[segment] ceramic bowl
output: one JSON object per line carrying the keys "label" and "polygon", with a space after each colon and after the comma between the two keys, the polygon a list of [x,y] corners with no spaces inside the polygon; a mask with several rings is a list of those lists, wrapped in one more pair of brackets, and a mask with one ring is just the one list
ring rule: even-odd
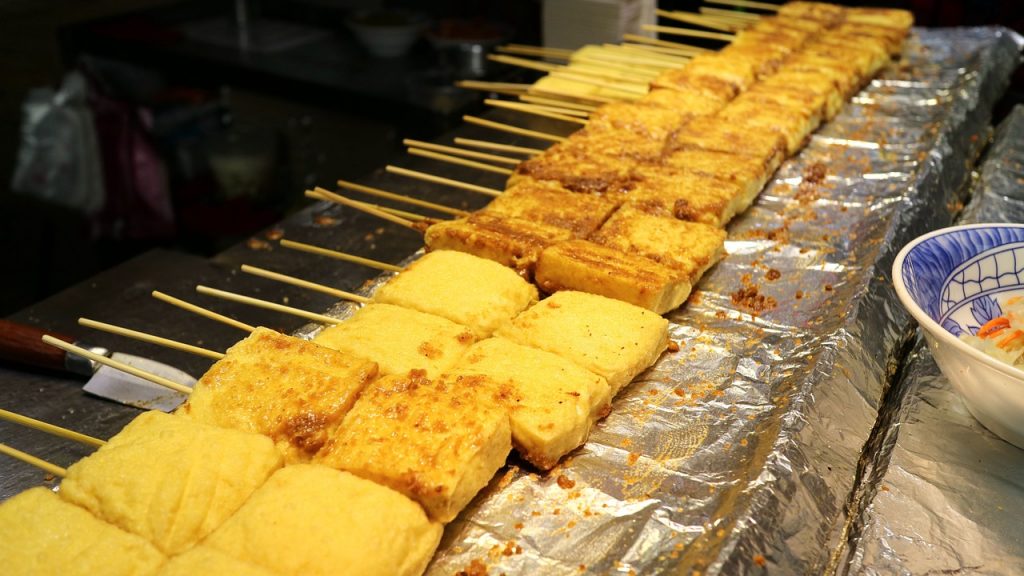
{"label": "ceramic bowl", "polygon": [[354,35],[373,56],[380,58],[394,58],[402,56],[412,47],[428,24],[427,20],[421,15],[413,12],[401,10],[366,10],[355,13],[345,22]]}
{"label": "ceramic bowl", "polygon": [[893,281],[901,302],[922,327],[930,349],[944,375],[950,380],[962,396],[970,413],[987,428],[1010,443],[1024,449],[1024,371],[991,357],[961,340],[959,335],[974,334],[987,321],[1002,314],[1007,298],[1024,295],[1024,225],[1004,224],[975,224],[941,229],[922,236],[909,243],[897,256],[893,265]]}

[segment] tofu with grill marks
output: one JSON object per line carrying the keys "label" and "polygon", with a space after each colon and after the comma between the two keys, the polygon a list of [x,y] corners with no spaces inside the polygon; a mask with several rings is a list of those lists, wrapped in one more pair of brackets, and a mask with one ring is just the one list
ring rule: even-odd
{"label": "tofu with grill marks", "polygon": [[587,124],[588,133],[605,132],[614,134],[624,132],[632,133],[651,140],[664,140],[670,133],[683,125],[696,115],[683,108],[671,108],[645,104],[643,99],[637,102],[625,102],[606,104],[591,114]]}
{"label": "tofu with grill marks", "polygon": [[544,181],[529,179],[524,179],[492,201],[479,213],[504,218],[514,218],[566,230],[576,237],[585,237],[598,228],[618,206],[620,201],[616,195],[596,195],[572,192],[555,181]]}
{"label": "tofu with grill marks", "polygon": [[823,75],[810,71],[784,67],[779,72],[763,80],[750,89],[750,93],[777,93],[781,99],[783,94],[788,93],[806,94],[812,97],[823,99],[823,121],[833,118],[841,110],[845,103],[845,99],[838,83],[828,74]]}
{"label": "tofu with grill marks", "polygon": [[[741,126],[731,125],[721,117],[727,107],[714,116],[695,119],[672,135],[666,143],[666,154],[663,160],[669,165],[683,167],[673,156],[682,151],[702,151],[752,159],[757,158],[762,167],[764,181],[786,159],[787,143],[782,134],[770,128],[754,126]],[[717,173],[713,175],[727,177]]]}
{"label": "tofu with grill marks", "polygon": [[542,250],[552,244],[572,238],[574,234],[569,230],[522,219],[479,212],[467,217],[435,223],[426,229],[425,244],[431,251],[457,251],[495,262],[513,269],[524,278],[532,278],[536,262]]}
{"label": "tofu with grill marks", "polygon": [[750,196],[749,187],[736,182],[678,169],[664,168],[645,177],[629,195],[623,206],[662,217],[670,217],[717,227],[722,227],[737,214],[743,204]]}
{"label": "tofu with grill marks", "polygon": [[747,130],[754,128],[760,128],[770,130],[780,135],[786,143],[786,151],[790,156],[802,149],[810,135],[818,126],[821,118],[811,113],[789,108],[785,106],[760,99],[747,98],[745,93],[733,101],[720,112],[717,118],[732,126]]}
{"label": "tofu with grill marks", "polygon": [[[666,155],[665,166],[681,171],[691,172],[697,175],[731,182],[740,187],[739,197],[752,201],[770,179],[779,163],[776,155],[767,158],[744,154],[732,154],[725,152],[707,149],[680,149]],[[642,172],[644,176],[653,177],[654,170]],[[772,136],[782,139],[777,133],[771,132]],[[671,171],[665,170],[666,175]]]}
{"label": "tofu with grill marks", "polygon": [[669,69],[662,72],[650,82],[651,92],[662,91],[678,92],[683,94],[697,96],[723,104],[734,98],[738,91],[735,85],[727,80],[719,77],[690,71],[686,67]]}

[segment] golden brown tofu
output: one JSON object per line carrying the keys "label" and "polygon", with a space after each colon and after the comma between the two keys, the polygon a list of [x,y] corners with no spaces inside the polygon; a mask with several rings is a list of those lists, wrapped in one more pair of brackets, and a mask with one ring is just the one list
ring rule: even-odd
{"label": "golden brown tofu", "polygon": [[741,60],[730,58],[720,53],[703,53],[693,58],[681,68],[689,75],[713,78],[726,82],[738,93],[745,90],[757,80],[753,67],[748,63]]}
{"label": "golden brown tofu", "polygon": [[596,243],[610,247],[629,255],[635,255],[651,259],[670,268],[693,284],[697,283],[702,275],[725,255],[724,244],[727,232],[717,227],[695,222],[686,222],[673,217],[655,215],[632,206],[624,206],[613,215],[590,240]]}
{"label": "golden brown tofu", "polygon": [[273,572],[253,564],[237,559],[215,549],[202,545],[198,545],[187,552],[173,558],[161,568],[157,576],[276,576]]}
{"label": "golden brown tofu", "polygon": [[734,42],[720,51],[722,55],[747,62],[752,68],[759,79],[775,73],[782,65],[789,53],[788,51],[770,50],[761,45],[750,43],[740,43]]}
{"label": "golden brown tofu", "polygon": [[768,161],[761,157],[744,154],[732,154],[715,150],[701,149],[679,149],[666,156],[666,166],[708,177],[733,182],[741,187],[740,195],[752,198],[756,196],[771,177],[779,163],[773,158]]}
{"label": "golden brown tofu", "polygon": [[661,217],[674,217],[681,220],[697,222],[721,228],[739,212],[744,199],[751,196],[750,187],[734,181],[710,177],[697,173],[665,167],[641,180],[623,205]]}
{"label": "golden brown tofu", "polygon": [[[722,120],[721,112],[714,116],[698,118],[673,134],[666,143],[666,155],[663,162],[670,165],[687,168],[672,158],[680,152],[693,151],[703,151],[713,155],[718,154],[741,155],[746,159],[757,158],[764,179],[758,188],[762,187],[767,178],[787,157],[787,142],[782,134],[770,128],[754,126],[739,126]],[[727,177],[716,171],[712,176]]]}
{"label": "golden brown tofu", "polygon": [[853,65],[841,62],[832,58],[827,58],[814,54],[801,52],[788,59],[781,71],[794,71],[809,72],[832,80],[839,89],[841,97],[844,102],[856,93],[866,80],[858,74],[856,69]]}
{"label": "golden brown tofu", "polygon": [[536,301],[538,297],[537,289],[511,269],[492,261],[461,252],[439,250],[426,254],[378,289],[374,297],[377,302],[402,306],[443,317],[471,329],[478,338],[488,337],[500,326]]}
{"label": "golden brown tofu", "polygon": [[481,376],[496,385],[505,387],[512,392],[503,395],[505,408],[509,411],[513,444],[522,457],[542,470],[551,469],[564,456],[585,442],[595,422],[607,414],[610,402],[610,387],[605,379],[556,354],[515,343],[503,338],[496,337],[477,342],[447,376],[455,379],[455,383],[474,386]]}
{"label": "golden brown tofu", "polygon": [[[857,39],[868,38],[881,43],[890,56],[897,56],[902,52],[907,35],[904,31],[896,29],[879,27],[847,21],[835,29],[835,33],[844,37],[851,42]],[[827,36],[821,40],[827,40]]]}
{"label": "golden brown tofu", "polygon": [[414,372],[406,375],[384,377],[367,387],[342,424],[317,456],[315,462],[348,472],[396,490],[422,505],[433,521],[449,523],[491,479],[505,461],[512,447],[509,417],[501,398],[512,392],[498,390],[489,382],[458,382],[448,376],[432,380]]}
{"label": "golden brown tofu", "polygon": [[152,410],[138,416],[99,450],[69,467],[61,486],[60,497],[89,511],[97,517],[147,540],[167,555],[179,554],[198,543],[234,513],[245,501],[284,462],[269,438],[257,434],[216,427]]}
{"label": "golden brown tofu", "polygon": [[668,344],[668,321],[651,311],[620,301],[578,291],[564,291],[553,295],[521,314],[510,324],[500,330],[498,335],[523,345],[551,352],[569,360],[605,378],[611,388],[612,397],[639,374],[654,363]]}
{"label": "golden brown tofu", "polygon": [[530,179],[524,179],[488,204],[480,213],[505,218],[515,218],[567,230],[575,237],[584,237],[596,230],[619,205],[619,201],[613,196],[576,193],[565,188],[555,181],[542,181]]}
{"label": "golden brown tofu", "polygon": [[425,233],[425,245],[431,251],[458,251],[495,262],[513,269],[525,278],[530,279],[541,251],[551,244],[572,238],[574,233],[566,229],[550,226],[532,221],[483,213],[477,213],[467,217],[437,223],[430,226]]}
{"label": "golden brown tofu", "polygon": [[239,560],[262,567],[276,574],[312,576],[334,576],[340,572],[362,576],[418,576],[423,573],[437,546],[443,531],[441,525],[430,521],[420,506],[397,492],[351,474],[316,465],[300,464],[279,469],[245,504],[238,512],[208,538],[204,544]]}
{"label": "golden brown tofu", "polygon": [[350,318],[340,324],[326,327],[313,339],[314,343],[354,356],[377,361],[381,375],[405,374],[413,370],[424,371],[428,377],[438,376],[454,364],[476,339],[470,329],[442,317],[407,308],[381,303],[369,303],[359,310]]}
{"label": "golden brown tofu", "polygon": [[845,19],[846,9],[837,5],[820,2],[790,1],[780,6],[777,15],[784,18],[801,19],[817,21],[821,23],[827,28],[832,28],[838,25]]}
{"label": "golden brown tofu", "polygon": [[376,363],[264,328],[258,328],[250,336],[231,347],[224,358],[213,365],[199,381],[189,399],[176,413],[207,424],[265,435],[271,438],[289,463],[308,460],[326,441],[329,431],[338,425],[360,392],[378,374]]}
{"label": "golden brown tofu", "polygon": [[664,70],[651,83],[651,92],[664,90],[699,96],[723,103],[732,99],[737,94],[737,88],[727,80],[719,77],[688,70],[686,67]]}
{"label": "golden brown tofu", "polygon": [[787,68],[785,67],[774,75],[763,80],[751,88],[751,92],[766,92],[780,94],[787,93],[806,94],[810,97],[823,99],[823,120],[831,119],[841,110],[845,103],[845,99],[838,84],[831,76],[819,74],[815,72]]}
{"label": "golden brown tofu", "polygon": [[115,576],[148,576],[156,573],[166,558],[146,540],[96,518],[83,509],[64,501],[51,491],[41,486],[23,492],[0,504],[0,554],[4,574],[8,576],[30,576],[49,575],[72,576],[94,576],[99,574]]}
{"label": "golden brown tofu", "polygon": [[713,114],[719,110],[731,99],[731,95],[727,98],[706,95],[699,92],[658,88],[654,88],[637,103],[682,110],[693,116],[704,116]]}
{"label": "golden brown tofu", "polygon": [[584,240],[577,239],[553,245],[542,252],[536,271],[536,283],[545,291],[551,293],[563,290],[582,291],[615,299],[642,307],[660,314],[673,310],[684,302],[690,293],[692,286],[688,279],[679,277],[672,269],[646,258],[631,256],[614,249]]}
{"label": "golden brown tofu", "polygon": [[914,18],[913,13],[907,10],[887,8],[850,7],[845,10],[845,23],[851,23],[893,29],[906,33],[914,25]]}
{"label": "golden brown tofu", "polygon": [[766,16],[761,18],[745,30],[764,32],[780,32],[789,34],[796,38],[801,38],[803,42],[810,38],[816,37],[824,31],[823,25],[819,22],[803,19],[794,19],[775,16]]}
{"label": "golden brown tofu", "polygon": [[606,104],[591,114],[587,123],[587,130],[592,133],[601,132],[630,132],[650,140],[663,140],[673,131],[681,126],[695,115],[684,109],[648,105],[644,104],[645,98],[638,101]]}
{"label": "golden brown tofu", "polygon": [[770,84],[763,82],[759,82],[741,96],[744,101],[761,102],[783,107],[808,116],[809,120],[816,125],[820,124],[826,113],[826,95],[818,92],[800,87],[781,86],[776,83]]}
{"label": "golden brown tofu", "polygon": [[738,32],[730,46],[739,46],[756,47],[760,46],[763,50],[772,52],[783,56],[800,49],[809,37],[809,33],[778,27],[771,28],[763,26],[759,27],[755,26]]}
{"label": "golden brown tofu", "polygon": [[819,117],[770,102],[748,98],[741,95],[727,106],[718,114],[717,118],[729,125],[741,128],[745,131],[755,128],[768,129],[782,136],[786,143],[786,151],[788,155],[793,155],[803,148],[811,133],[818,127]]}
{"label": "golden brown tofu", "polygon": [[836,32],[828,35],[826,39],[809,42],[802,51],[802,53],[830,59],[853,67],[858,75],[866,82],[872,78],[890,59],[888,51],[883,42],[869,37],[860,37],[850,38]]}

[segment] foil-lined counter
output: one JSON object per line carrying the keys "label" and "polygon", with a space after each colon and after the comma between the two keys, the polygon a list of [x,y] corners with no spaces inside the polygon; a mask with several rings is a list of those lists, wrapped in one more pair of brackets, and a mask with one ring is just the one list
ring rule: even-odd
{"label": "foil-lined counter", "polygon": [[[1024,574],[1024,451],[994,436],[970,415],[952,384],[943,376],[923,340],[918,339],[902,377],[892,391],[878,435],[878,450],[871,454],[870,472],[863,481],[863,505],[851,522],[851,551],[842,571],[854,574]],[[1024,222],[1024,107],[1019,106],[1003,121],[987,154],[961,222]]]}

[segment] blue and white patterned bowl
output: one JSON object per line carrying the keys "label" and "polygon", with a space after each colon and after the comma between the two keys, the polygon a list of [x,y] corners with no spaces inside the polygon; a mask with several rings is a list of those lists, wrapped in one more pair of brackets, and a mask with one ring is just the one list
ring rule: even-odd
{"label": "blue and white patterned bowl", "polygon": [[1015,295],[1024,297],[1024,225],[1004,224],[976,224],[941,229],[922,236],[909,243],[897,256],[893,265],[893,280],[901,302],[923,328],[930,349],[943,373],[959,391],[972,415],[991,431],[1016,446],[1024,448],[1024,371],[993,358],[960,340],[959,336],[966,333],[975,334],[981,325],[1001,314],[1006,300]]}

